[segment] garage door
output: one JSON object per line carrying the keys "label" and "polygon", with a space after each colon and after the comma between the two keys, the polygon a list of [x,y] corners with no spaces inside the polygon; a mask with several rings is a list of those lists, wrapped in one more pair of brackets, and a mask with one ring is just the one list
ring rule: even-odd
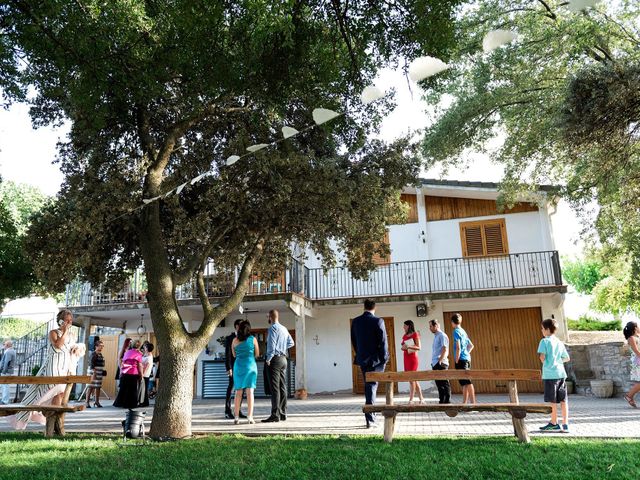
{"label": "garage door", "polygon": [[[460,311],[463,318],[462,326],[468,334],[475,347],[472,354],[472,369],[505,369],[509,368],[540,369],[540,363],[536,351],[541,338],[540,323],[542,318],[540,308],[527,308],[475,311]],[[474,381],[476,393],[498,393],[507,392],[507,382],[485,381]],[[518,391],[523,392],[543,392],[542,382],[523,382],[518,382]],[[454,312],[444,312],[445,331],[452,340],[452,331],[450,319]],[[458,381],[452,382],[453,391],[457,393],[461,392]],[[451,348],[449,364],[453,365],[452,354]]]}

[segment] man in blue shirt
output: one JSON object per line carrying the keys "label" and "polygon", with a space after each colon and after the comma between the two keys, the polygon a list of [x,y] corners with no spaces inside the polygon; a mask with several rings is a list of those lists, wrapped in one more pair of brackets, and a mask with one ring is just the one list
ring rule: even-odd
{"label": "man in blue shirt", "polygon": [[[429,329],[434,334],[434,338],[432,346],[432,354],[431,365],[433,370],[447,370],[449,366],[448,356],[449,340],[447,336],[441,329],[438,320],[434,319],[429,321]],[[448,380],[435,380],[438,391],[439,399],[440,404],[450,404],[451,387]]]}
{"label": "man in blue shirt", "polygon": [[266,423],[273,422],[286,421],[287,390],[286,375],[288,351],[294,345],[294,341],[286,328],[279,323],[279,315],[278,311],[274,309],[269,311],[268,320],[271,325],[268,331],[267,344],[266,361],[269,371],[272,407],[270,416],[261,421]]}
{"label": "man in blue shirt", "polygon": [[[455,367],[456,370],[470,370],[471,366],[471,357],[470,353],[474,347],[465,330],[461,326],[463,316],[459,313],[455,313],[451,318],[453,330],[454,357]],[[472,383],[469,379],[462,379],[458,381],[462,387],[463,403],[467,403],[476,404],[475,389]]]}

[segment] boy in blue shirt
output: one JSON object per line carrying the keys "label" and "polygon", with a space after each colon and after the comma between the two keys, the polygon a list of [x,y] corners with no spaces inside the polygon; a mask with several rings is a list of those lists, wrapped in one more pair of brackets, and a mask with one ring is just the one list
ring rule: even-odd
{"label": "boy in blue shirt", "polygon": [[[541,329],[544,337],[540,342],[537,352],[542,363],[542,377],[544,384],[544,401],[551,403],[551,421],[546,425],[539,429],[543,431],[558,432],[568,433],[568,409],[567,392],[565,383],[566,375],[564,364],[570,360],[565,345],[553,335],[557,329],[557,322],[553,319],[546,319],[541,322]],[[562,418],[563,422],[562,427],[558,424],[557,413],[557,403],[561,404]]]}
{"label": "boy in blue shirt", "polygon": [[[455,367],[456,370],[471,370],[471,352],[474,347],[466,332],[461,325],[463,316],[459,313],[454,313],[451,318],[451,322],[453,329],[453,348]],[[462,404],[467,403],[476,404],[475,387],[469,379],[460,379],[459,382],[462,388],[463,399]]]}

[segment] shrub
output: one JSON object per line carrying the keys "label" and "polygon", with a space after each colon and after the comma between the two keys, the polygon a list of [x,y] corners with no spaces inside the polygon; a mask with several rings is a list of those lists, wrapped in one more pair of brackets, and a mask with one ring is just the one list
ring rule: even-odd
{"label": "shrub", "polygon": [[0,340],[8,338],[15,339],[19,338],[36,328],[39,324],[33,320],[11,317],[10,317],[0,319]]}
{"label": "shrub", "polygon": [[577,320],[568,319],[568,324],[569,330],[588,331],[618,331],[622,329],[621,320],[606,321],[602,321],[583,315]]}

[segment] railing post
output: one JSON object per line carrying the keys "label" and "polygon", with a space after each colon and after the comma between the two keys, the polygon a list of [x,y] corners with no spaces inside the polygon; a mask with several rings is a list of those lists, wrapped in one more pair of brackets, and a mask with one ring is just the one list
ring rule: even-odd
{"label": "railing post", "polygon": [[431,261],[430,260],[426,260],[427,271],[428,285],[428,292],[431,293],[433,292],[431,284],[430,265]]}
{"label": "railing post", "polygon": [[389,273],[388,275],[389,279],[389,294],[392,295],[393,295],[392,281],[391,269],[391,265],[393,264],[387,264],[388,269]]}
{"label": "railing post", "polygon": [[562,285],[562,278],[558,251],[554,251],[552,255],[552,266],[554,274],[555,285],[559,286]]}
{"label": "railing post", "polygon": [[315,299],[318,299],[318,277],[317,272],[318,274],[318,269],[315,269],[316,274],[315,289]]}
{"label": "railing post", "polygon": [[512,288],[515,288],[515,281],[513,269],[512,260],[512,255],[510,254],[508,255],[509,259],[510,270],[512,282]]}
{"label": "railing post", "polygon": [[351,297],[353,298],[355,297],[355,293],[354,282],[353,276],[350,272],[351,282]]}
{"label": "railing post", "polygon": [[469,283],[469,290],[473,290],[472,280],[471,267],[471,263],[469,259],[465,259],[466,262],[468,267]]}

